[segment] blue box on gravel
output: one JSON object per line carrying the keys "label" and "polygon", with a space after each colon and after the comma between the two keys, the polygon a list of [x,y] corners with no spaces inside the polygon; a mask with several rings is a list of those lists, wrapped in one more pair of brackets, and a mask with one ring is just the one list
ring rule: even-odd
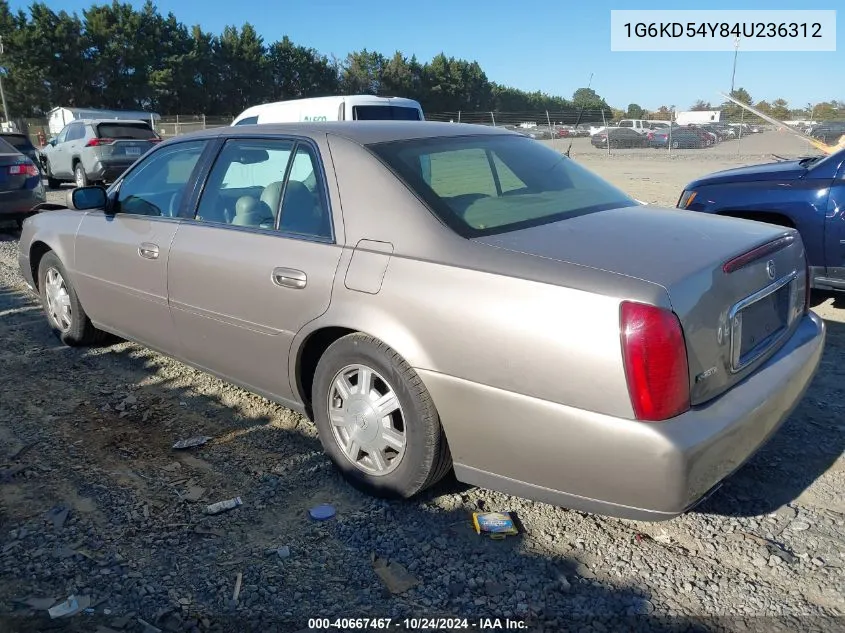
{"label": "blue box on gravel", "polygon": [[475,529],[478,534],[484,534],[494,539],[503,539],[511,535],[518,535],[518,530],[510,514],[508,513],[488,512],[486,513],[473,513],[473,524]]}

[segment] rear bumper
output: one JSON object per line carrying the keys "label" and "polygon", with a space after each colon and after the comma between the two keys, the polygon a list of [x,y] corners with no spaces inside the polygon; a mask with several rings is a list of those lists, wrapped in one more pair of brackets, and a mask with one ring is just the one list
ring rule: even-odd
{"label": "rear bumper", "polygon": [[120,160],[96,159],[91,165],[85,164],[86,173],[90,180],[99,180],[114,181],[134,163],[136,159]]}
{"label": "rear bumper", "polygon": [[777,430],[801,399],[814,375],[822,355],[825,332],[823,321],[814,312],[804,318],[794,334],[781,350],[753,374],[721,396],[665,423],[645,423],[610,417],[504,391],[423,370],[418,371],[436,403],[453,456],[456,475],[460,481],[570,508],[639,520],[666,520],[683,513],[752,456]]}
{"label": "rear bumper", "polygon": [[0,192],[0,217],[18,217],[29,214],[34,206],[43,202],[47,199],[43,186],[39,184],[34,189],[25,189],[14,191]]}

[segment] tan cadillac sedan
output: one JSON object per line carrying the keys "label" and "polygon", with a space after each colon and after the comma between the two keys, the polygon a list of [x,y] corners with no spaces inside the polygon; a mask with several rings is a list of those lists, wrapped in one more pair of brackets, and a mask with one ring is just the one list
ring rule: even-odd
{"label": "tan cadillac sedan", "polygon": [[103,331],[131,339],[313,417],[326,453],[353,484],[374,494],[409,498],[439,480],[451,468],[465,482],[581,510],[652,520],[671,518],[694,505],[744,462],[773,434],[801,398],[819,364],[824,338],[823,322],[809,310],[804,248],[797,231],[773,225],[641,205],[579,165],[535,140],[499,129],[444,122],[360,122],[239,126],[173,138],[145,154],[109,188],[81,187],[69,193],[68,208],[40,213],[26,221],[20,241],[20,271],[40,295],[50,325],[67,345],[92,344]]}

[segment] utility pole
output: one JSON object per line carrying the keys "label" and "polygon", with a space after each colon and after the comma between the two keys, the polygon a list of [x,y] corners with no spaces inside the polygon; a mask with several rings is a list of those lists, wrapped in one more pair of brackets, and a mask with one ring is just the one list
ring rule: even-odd
{"label": "utility pole", "polygon": [[[2,84],[2,75],[5,74],[5,65],[3,71],[0,75],[0,99],[2,99],[2,103],[5,120],[6,122],[10,122],[5,94]],[[2,36],[0,36],[0,56],[4,56],[4,48],[2,40]]]}
{"label": "utility pole", "polygon": [[731,91],[729,94],[733,95],[735,84],[735,77],[736,67],[740,38],[736,36],[735,41],[735,53],[733,63],[733,67],[731,83]]}

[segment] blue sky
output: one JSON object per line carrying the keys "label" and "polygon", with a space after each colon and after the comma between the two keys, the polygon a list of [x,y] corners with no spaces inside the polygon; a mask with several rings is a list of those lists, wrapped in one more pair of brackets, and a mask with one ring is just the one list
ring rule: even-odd
{"label": "blue sky", "polygon": [[[610,52],[610,9],[679,9],[681,3],[660,1],[593,0],[585,3],[524,3],[487,0],[483,2],[368,0],[293,0],[234,3],[230,0],[157,0],[160,13],[173,12],[180,21],[218,34],[226,24],[252,23],[268,43],[287,35],[296,42],[342,58],[349,51],[365,48],[388,55],[398,50],[426,61],[441,51],[450,56],[478,60],[490,80],[525,90],[539,90],[568,97],[594,73],[592,87],[612,105],[625,108],[631,101],[651,110],[664,105],[685,109],[697,99],[719,102],[718,91],[729,90],[733,52]],[[840,0],[818,0],[806,7],[803,1],[767,0],[741,0],[736,3],[716,1],[705,5],[707,9],[837,9],[837,52],[785,53],[739,51],[735,85],[747,88],[755,101],[786,98],[793,107],[832,99],[845,100],[845,7]],[[89,0],[47,1],[50,6],[80,13],[92,4]],[[12,10],[28,6],[29,2],[11,1]],[[133,5],[141,6],[144,0],[130,0]]]}

